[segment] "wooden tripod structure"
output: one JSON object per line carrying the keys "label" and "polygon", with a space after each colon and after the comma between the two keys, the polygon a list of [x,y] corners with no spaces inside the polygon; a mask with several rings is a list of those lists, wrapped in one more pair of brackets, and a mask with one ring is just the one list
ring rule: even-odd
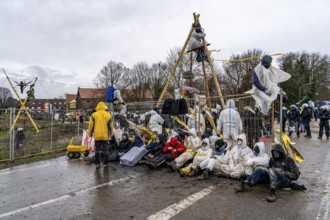
{"label": "wooden tripod structure", "polygon": [[16,116],[12,126],[11,127],[9,133],[13,129],[19,117],[22,110],[26,110],[25,111],[34,127],[35,128],[37,133],[39,132],[39,130],[30,114],[27,110],[25,104],[26,106],[26,103],[30,97],[31,93],[31,91],[33,88],[38,78],[36,77],[34,80],[33,84],[31,86],[27,96],[23,102],[18,94],[17,90],[15,88],[10,80],[10,79],[6,73],[4,69],[3,68],[3,72],[4,72],[9,83],[11,87],[15,93],[21,105],[21,106]]}
{"label": "wooden tripod structure", "polygon": [[[167,91],[170,84],[175,74],[176,69],[178,65],[181,60],[187,46],[195,27],[200,26],[199,17],[201,15],[193,13],[194,21],[183,47],[177,59],[166,84],[161,94],[156,107],[159,108],[160,106],[161,101],[163,100],[164,96]],[[203,42],[205,53],[207,56],[208,63],[210,67],[212,74],[213,78],[217,91],[220,101],[221,106],[224,110],[225,106],[225,103],[223,97],[218,79],[216,75],[212,59],[211,58],[210,53],[207,46],[207,42],[203,37]],[[210,110],[211,108],[211,102],[210,98],[209,89],[205,67],[205,61],[202,62],[202,67],[204,76],[205,86],[205,90],[207,101],[207,105]]]}

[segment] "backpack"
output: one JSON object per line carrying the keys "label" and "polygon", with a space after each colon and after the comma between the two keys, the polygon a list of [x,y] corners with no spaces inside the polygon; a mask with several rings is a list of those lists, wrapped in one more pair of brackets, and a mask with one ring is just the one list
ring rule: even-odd
{"label": "backpack", "polygon": [[106,101],[109,102],[113,102],[117,100],[114,96],[114,94],[115,88],[112,86],[108,86],[106,93]]}

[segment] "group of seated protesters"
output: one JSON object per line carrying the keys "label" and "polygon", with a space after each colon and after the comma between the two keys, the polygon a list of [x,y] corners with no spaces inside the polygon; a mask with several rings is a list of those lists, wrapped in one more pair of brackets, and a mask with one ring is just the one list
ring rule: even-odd
{"label": "group of seated protesters", "polygon": [[117,160],[134,146],[139,147],[145,147],[147,152],[137,164],[146,166],[151,169],[156,169],[162,166],[168,166],[170,170],[178,172],[180,176],[184,177],[186,176],[190,177],[197,176],[198,180],[207,180],[211,174],[216,176],[240,180],[240,184],[235,189],[236,192],[242,192],[248,187],[252,187],[259,183],[269,183],[270,194],[267,197],[267,201],[272,202],[276,200],[277,188],[299,188],[298,184],[291,182],[298,179],[300,174],[299,170],[294,160],[287,155],[282,145],[278,144],[272,147],[271,156],[269,156],[263,142],[258,142],[252,147],[248,147],[245,134],[241,134],[237,136],[237,140],[229,144],[219,137],[214,138],[214,136],[201,140],[194,128],[181,135],[173,131],[166,137],[162,134],[158,134],[156,138],[152,141],[150,136],[146,135],[141,137],[132,130],[128,133],[123,133],[118,145],[115,140],[111,142],[110,151],[116,150],[118,154],[117,158],[108,161],[113,161]]}

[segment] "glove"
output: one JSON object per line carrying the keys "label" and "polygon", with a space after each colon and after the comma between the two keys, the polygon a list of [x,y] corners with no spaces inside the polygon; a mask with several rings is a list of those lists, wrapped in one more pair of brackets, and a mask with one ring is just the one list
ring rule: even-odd
{"label": "glove", "polygon": [[268,89],[264,92],[269,96],[271,95],[271,91],[272,90]]}

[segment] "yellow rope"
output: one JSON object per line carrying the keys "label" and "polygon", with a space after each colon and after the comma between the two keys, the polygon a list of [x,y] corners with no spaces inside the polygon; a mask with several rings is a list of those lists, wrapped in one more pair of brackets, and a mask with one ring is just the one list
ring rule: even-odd
{"label": "yellow rope", "polygon": [[[249,57],[241,59],[225,60],[212,59],[214,60],[212,61],[223,62],[243,62],[249,60],[255,59],[259,59],[263,57],[264,56],[252,56],[254,57]],[[284,53],[277,53],[269,55],[270,56],[288,56],[288,54]],[[184,61],[183,63],[188,64],[186,63],[190,63],[190,61]],[[197,62],[196,60],[192,60],[192,62]]]}
{"label": "yellow rope", "polygon": [[[243,62],[249,60],[255,59],[259,59],[263,57],[264,56],[252,56],[254,57],[249,57],[241,59],[227,60],[215,60],[213,61],[226,62]],[[289,54],[281,53],[278,53],[269,55],[270,56],[286,56]]]}

